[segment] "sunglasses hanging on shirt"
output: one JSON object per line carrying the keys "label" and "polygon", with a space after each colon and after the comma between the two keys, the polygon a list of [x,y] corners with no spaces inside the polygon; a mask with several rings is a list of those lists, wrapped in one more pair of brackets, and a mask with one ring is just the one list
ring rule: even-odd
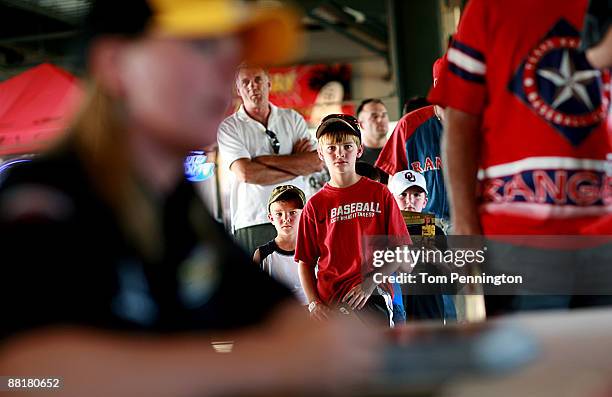
{"label": "sunglasses hanging on shirt", "polygon": [[280,143],[278,139],[276,134],[273,131],[266,129],[265,134],[269,137],[271,142],[272,148],[275,154],[279,154],[280,148]]}

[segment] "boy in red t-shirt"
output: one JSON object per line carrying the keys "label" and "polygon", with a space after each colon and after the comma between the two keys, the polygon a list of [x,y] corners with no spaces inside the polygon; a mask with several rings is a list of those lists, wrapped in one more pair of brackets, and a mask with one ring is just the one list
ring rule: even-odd
{"label": "boy in red t-shirt", "polygon": [[[313,319],[322,320],[327,318],[331,310],[337,308],[344,313],[352,311],[366,321],[374,319],[379,323],[392,324],[391,296],[386,286],[376,284],[373,277],[363,277],[372,270],[362,254],[365,248],[362,239],[366,236],[404,237],[408,241],[408,231],[392,195],[384,185],[358,175],[355,170],[355,162],[362,154],[361,133],[356,118],[341,114],[333,114],[324,118],[316,133],[319,157],[324,161],[330,173],[331,180],[309,200],[303,211],[299,227],[295,258],[299,263],[300,280],[309,303],[309,310]],[[397,264],[387,263],[376,272],[387,275],[396,270]],[[315,266],[319,267],[315,277]],[[378,294],[372,295],[376,289]]]}

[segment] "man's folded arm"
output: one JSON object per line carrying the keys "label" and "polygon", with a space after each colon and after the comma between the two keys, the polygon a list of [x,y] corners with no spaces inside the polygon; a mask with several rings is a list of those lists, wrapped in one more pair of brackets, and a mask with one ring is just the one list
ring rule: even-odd
{"label": "man's folded arm", "polygon": [[322,171],[323,167],[323,162],[320,160],[316,151],[299,153],[288,155],[267,155],[254,158],[253,161],[275,169],[278,169],[296,176],[303,175],[309,175],[313,173]]}
{"label": "man's folded arm", "polygon": [[231,164],[230,169],[236,176],[241,181],[246,183],[262,185],[272,185],[290,180],[299,175],[297,175],[284,171],[281,169],[270,167],[262,163],[246,158],[242,158],[235,161]]}

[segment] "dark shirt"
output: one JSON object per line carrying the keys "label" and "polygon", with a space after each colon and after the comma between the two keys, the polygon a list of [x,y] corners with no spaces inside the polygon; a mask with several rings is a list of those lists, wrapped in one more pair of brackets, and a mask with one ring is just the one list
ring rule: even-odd
{"label": "dark shirt", "polygon": [[[376,162],[383,148],[370,148],[364,146],[364,151],[362,155],[358,160],[369,164],[373,166]],[[380,182],[384,184],[388,183],[389,176],[385,172],[378,168],[380,175]]]}
{"label": "dark shirt", "polygon": [[362,155],[359,160],[367,163],[371,165],[374,165],[380,154],[382,150],[382,148],[371,148],[364,146],[364,151]]}
{"label": "dark shirt", "polygon": [[117,220],[115,213],[97,193],[76,154],[69,149],[11,169],[0,189],[0,251],[3,259],[0,280],[0,307],[4,317],[0,329],[0,338],[27,329],[48,325],[78,325],[150,332],[172,332],[230,329],[250,325],[260,321],[281,302],[291,298],[290,292],[260,271],[206,212],[192,185],[184,180],[168,197],[159,201],[157,209],[161,222],[162,237],[158,242],[160,255],[153,259],[140,253]]}
{"label": "dark shirt", "polygon": [[[442,295],[444,293],[454,293],[452,285],[425,284],[417,283],[412,285],[404,290],[404,305],[407,320],[435,320],[444,321],[445,315],[445,304]],[[408,229],[415,248],[432,246],[443,251],[448,248],[446,236],[440,227],[435,226],[435,236],[429,237],[422,237],[422,225],[408,225]],[[412,274],[426,273],[435,276],[443,274],[435,266],[419,264],[413,269]]]}
{"label": "dark shirt", "polygon": [[581,45],[582,49],[587,49],[596,45],[601,41],[612,24],[612,0],[590,0],[583,27]]}

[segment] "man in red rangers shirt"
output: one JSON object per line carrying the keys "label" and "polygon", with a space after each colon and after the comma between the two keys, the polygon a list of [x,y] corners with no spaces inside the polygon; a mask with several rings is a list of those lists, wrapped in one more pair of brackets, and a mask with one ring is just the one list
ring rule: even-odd
{"label": "man in red rangers shirt", "polygon": [[[360,317],[367,321],[374,319],[375,323],[391,325],[392,308],[389,290],[377,285],[373,277],[365,277],[364,273],[371,271],[367,260],[362,253],[372,247],[364,247],[364,236],[375,236],[404,237],[408,243],[407,227],[390,191],[382,184],[358,175],[355,170],[356,159],[364,153],[358,121],[354,117],[341,114],[333,114],[324,118],[316,133],[319,157],[324,160],[332,179],[306,203],[300,222],[295,257],[299,264],[300,279],[309,304],[309,310],[313,318],[320,320],[327,318],[330,309],[338,307],[345,312],[352,310]],[[396,270],[393,263],[388,263],[376,271],[387,275]],[[315,278],[315,266],[319,267]],[[375,289],[379,294],[373,296]]]}
{"label": "man in red rangers shirt", "polygon": [[[471,0],[466,8],[457,33],[447,53],[446,70],[441,74],[440,83],[430,92],[429,101],[448,108],[445,152],[446,170],[452,198],[451,217],[457,234],[578,234],[583,227],[612,210],[611,179],[604,174],[605,158],[611,151],[604,122],[607,105],[602,99],[600,72],[592,69],[578,48],[587,1],[550,1],[508,0],[497,1]],[[474,197],[478,186],[481,198]]]}
{"label": "man in red rangers shirt", "polygon": [[[588,60],[594,68],[605,70],[612,68],[612,2],[605,0],[591,0],[588,11],[586,16],[582,34],[582,47],[586,49],[585,53]],[[585,232],[595,234],[612,234],[612,212],[603,219],[593,224],[588,226]],[[612,113],[609,112],[607,121],[609,134],[609,138],[612,142]],[[612,176],[612,153],[608,155],[608,167],[606,170],[608,176]]]}
{"label": "man in red rangers shirt", "polygon": [[[611,149],[604,121],[608,104],[602,95],[601,72],[593,69],[579,49],[580,35],[588,1],[472,0],[467,5],[456,35],[446,55],[445,69],[429,96],[430,102],[446,107],[446,126],[443,156],[451,201],[451,215],[455,233],[463,235],[577,235],[612,211],[612,178],[605,173],[606,157]],[[597,297],[591,302],[575,303],[576,286],[572,282],[583,283],[584,274],[567,274],[554,264],[565,259],[567,265],[601,266],[606,262],[603,255],[585,261],[583,249],[559,254],[559,239],[547,250],[525,248],[538,245],[538,238],[534,238],[505,256],[520,257],[525,270],[548,268],[538,279],[570,285],[569,289],[552,289],[547,292],[565,295],[540,299],[524,296],[516,297],[509,310],[598,304],[604,301]],[[588,285],[577,294],[593,293]],[[530,284],[527,289],[537,292],[539,285]],[[498,262],[502,255],[492,255]],[[563,243],[576,243],[567,239]]]}

